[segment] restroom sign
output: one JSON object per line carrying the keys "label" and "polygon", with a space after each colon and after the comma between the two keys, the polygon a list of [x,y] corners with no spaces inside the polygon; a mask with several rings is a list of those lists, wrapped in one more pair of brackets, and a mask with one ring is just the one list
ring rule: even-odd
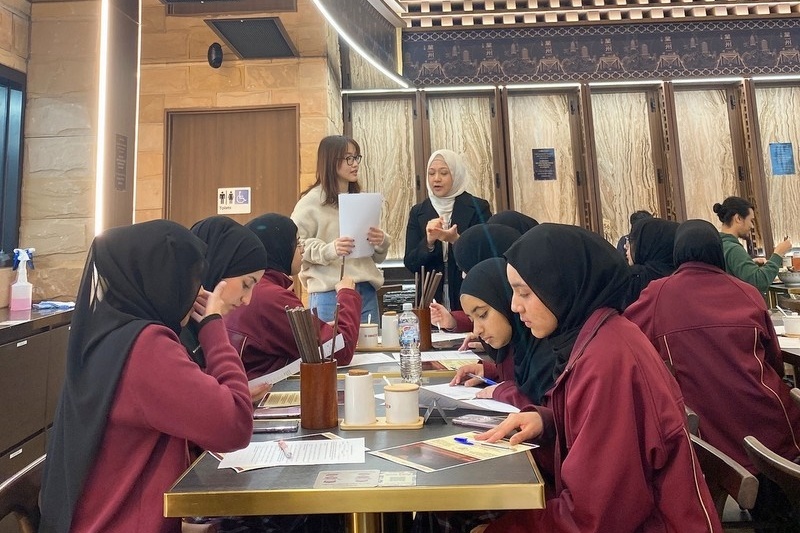
{"label": "restroom sign", "polygon": [[234,187],[232,188],[219,188],[217,191],[217,214],[225,215],[234,214],[247,214],[251,213],[251,187]]}

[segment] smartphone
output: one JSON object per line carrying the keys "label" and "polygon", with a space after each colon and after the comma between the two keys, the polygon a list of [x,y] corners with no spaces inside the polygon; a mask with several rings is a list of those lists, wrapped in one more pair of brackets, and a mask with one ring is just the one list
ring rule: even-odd
{"label": "smartphone", "polygon": [[299,425],[299,421],[273,421],[255,420],[253,427],[253,433],[293,433],[298,431]]}
{"label": "smartphone", "polygon": [[288,407],[273,407],[269,408],[259,407],[254,410],[254,419],[258,420],[263,419],[289,418],[298,417],[300,416],[300,406],[290,406]]}
{"label": "smartphone", "polygon": [[489,429],[493,428],[505,420],[507,416],[494,416],[471,414],[466,414],[451,419],[453,424],[484,429]]}

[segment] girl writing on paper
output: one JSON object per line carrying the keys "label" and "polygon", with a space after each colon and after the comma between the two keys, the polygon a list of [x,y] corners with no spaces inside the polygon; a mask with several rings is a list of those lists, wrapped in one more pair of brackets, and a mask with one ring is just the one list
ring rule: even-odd
{"label": "girl writing on paper", "polygon": [[358,143],[350,137],[337,135],[323,138],[318,148],[317,159],[316,180],[301,196],[291,216],[297,226],[299,239],[303,246],[303,257],[299,278],[309,293],[309,308],[316,309],[320,319],[329,322],[333,320],[337,299],[335,287],[344,273],[354,280],[356,288],[362,299],[361,322],[367,322],[369,317],[377,321],[379,314],[376,290],[383,285],[383,273],[375,264],[384,261],[391,242],[391,237],[381,229],[373,227],[368,230],[367,240],[374,250],[373,256],[348,259],[355,246],[354,236],[340,236],[338,194],[358,193],[362,191],[357,177],[362,157]]}
{"label": "girl writing on paper", "polygon": [[[620,254],[600,236],[578,227],[544,223],[528,231],[506,253],[508,279],[513,290],[512,309],[537,338],[548,338],[563,369],[541,407],[530,405],[476,438],[493,442],[518,429],[510,440],[511,444],[530,439],[542,446],[535,454],[540,466],[553,475],[555,483],[544,510],[510,511],[495,521],[472,531],[504,532],[661,533],[703,533],[723,531],[699,466],[685,424],[685,411],[680,390],[655,349],[638,327],[619,314],[628,285],[629,270]],[[570,261],[562,261],[564,250],[570,250]]]}
{"label": "girl writing on paper", "polygon": [[[193,308],[206,270],[205,245],[185,228],[173,222],[158,220],[111,229],[96,237],[90,249],[76,301],[68,350],[66,378],[48,447],[42,493],[42,532],[98,532],[121,531],[180,532],[181,520],[164,518],[163,494],[188,466],[187,441],[222,453],[246,447],[252,432],[252,407],[242,363],[228,341],[221,315],[227,283],[222,281],[207,295],[202,313]],[[190,359],[177,334],[192,316],[196,321],[198,338],[205,355],[205,371]]]}
{"label": "girl writing on paper", "polygon": [[[292,289],[293,277],[299,273],[303,252],[302,244],[298,239],[298,228],[291,219],[283,215],[271,213],[256,218],[244,225],[257,236],[267,250],[266,272],[255,287],[249,305],[235,309],[224,318],[231,342],[240,353],[249,379],[256,378],[285,366],[300,357],[299,352],[285,309],[304,306]],[[347,365],[351,361],[357,341],[361,314],[361,298],[352,279],[347,275],[335,285],[340,306],[338,317],[337,330],[343,336],[344,346],[338,345],[334,355],[339,365]],[[332,340],[333,330],[331,325],[317,319],[321,342]]]}
{"label": "girl writing on paper", "polygon": [[472,195],[465,190],[470,186],[464,157],[451,150],[436,150],[429,158],[426,185],[429,198],[411,208],[407,225],[404,264],[413,273],[421,272],[423,267],[428,271],[443,272],[443,280],[436,292],[435,299],[451,311],[460,309],[459,298],[462,272],[451,258],[451,247],[465,230],[477,224],[486,222],[491,215],[489,203],[485,200]]}
{"label": "girl writing on paper", "polygon": [[477,396],[501,401],[521,408],[532,403],[539,404],[561,370],[557,368],[555,354],[547,340],[535,338],[511,310],[511,298],[512,292],[505,275],[506,261],[502,258],[490,258],[479,263],[470,270],[461,287],[461,307],[473,325],[473,333],[492,349],[489,353],[495,361],[464,365],[458,370],[450,385],[464,384],[470,386],[480,385],[480,379],[468,377],[469,373],[489,378],[499,383],[485,388]]}

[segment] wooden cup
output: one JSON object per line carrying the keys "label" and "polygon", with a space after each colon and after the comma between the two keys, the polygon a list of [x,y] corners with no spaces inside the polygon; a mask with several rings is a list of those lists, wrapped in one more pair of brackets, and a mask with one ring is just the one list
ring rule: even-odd
{"label": "wooden cup", "polygon": [[420,351],[428,351],[432,350],[431,325],[430,307],[413,309],[413,312],[417,315],[419,322],[420,346]]}
{"label": "wooden cup", "polygon": [[300,372],[301,414],[301,427],[307,429],[326,429],[336,427],[338,423],[337,384],[337,365],[335,360],[321,363],[301,363]]}

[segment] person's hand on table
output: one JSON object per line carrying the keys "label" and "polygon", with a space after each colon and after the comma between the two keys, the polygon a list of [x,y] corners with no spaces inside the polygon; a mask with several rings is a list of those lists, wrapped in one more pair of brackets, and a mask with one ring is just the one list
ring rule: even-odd
{"label": "person's hand on table", "polygon": [[479,399],[491,399],[493,396],[493,392],[497,387],[499,385],[492,385],[486,387],[482,389],[477,393],[475,397]]}
{"label": "person's hand on table", "polygon": [[507,418],[501,423],[493,428],[475,436],[475,440],[481,441],[494,442],[498,441],[517,430],[519,431],[512,435],[509,440],[510,444],[514,445],[539,436],[543,430],[543,422],[540,415],[534,411],[529,412],[522,412],[509,414]]}
{"label": "person's hand on table", "polygon": [[431,324],[435,325],[438,327],[446,329],[451,329],[455,328],[457,324],[455,319],[451,313],[442,305],[438,303],[434,300],[430,305],[431,319]]}
{"label": "person's hand on table", "polygon": [[467,374],[474,374],[479,376],[483,376],[484,370],[483,365],[476,363],[460,366],[450,383],[451,386],[461,385],[470,386],[479,386],[482,382],[480,379],[471,377]]}
{"label": "person's hand on table", "polygon": [[263,383],[256,385],[249,385],[249,390],[251,398],[253,404],[258,404],[262,400],[266,393],[270,391],[273,385],[269,383]]}

